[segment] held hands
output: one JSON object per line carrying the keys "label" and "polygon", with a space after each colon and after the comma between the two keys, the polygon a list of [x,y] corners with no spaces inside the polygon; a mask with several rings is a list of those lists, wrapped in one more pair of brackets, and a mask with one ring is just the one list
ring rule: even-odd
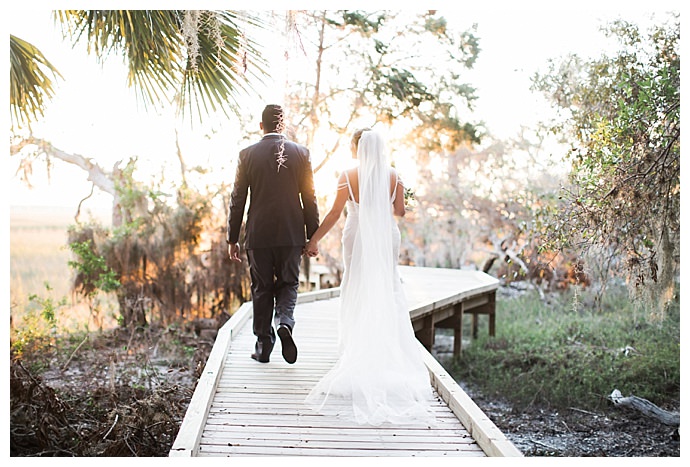
{"label": "held hands", "polygon": [[305,254],[310,257],[315,257],[319,254],[318,247],[318,242],[315,242],[311,240],[309,241],[308,241],[303,250],[303,254]]}

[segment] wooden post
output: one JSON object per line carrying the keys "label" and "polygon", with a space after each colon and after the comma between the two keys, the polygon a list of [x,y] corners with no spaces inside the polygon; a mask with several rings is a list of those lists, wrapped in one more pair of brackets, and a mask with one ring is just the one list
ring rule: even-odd
{"label": "wooden post", "polygon": [[463,326],[464,306],[462,302],[455,305],[455,316],[456,324],[454,328],[454,347],[453,351],[454,357],[460,357],[462,350],[462,330]]}
{"label": "wooden post", "polygon": [[433,313],[422,318],[422,328],[415,333],[417,338],[430,353],[434,344],[435,336],[435,326],[434,317]]}
{"label": "wooden post", "polygon": [[493,291],[486,295],[487,302],[480,306],[472,309],[468,312],[472,314],[472,336],[475,340],[478,336],[478,318],[480,314],[484,314],[488,315],[489,325],[489,336],[495,336],[496,318],[496,295],[495,291]]}
{"label": "wooden post", "polygon": [[496,293],[494,290],[489,296],[489,302],[488,306],[489,310],[489,335],[493,337],[495,336],[496,314]]}
{"label": "wooden post", "polygon": [[477,339],[478,335],[478,317],[479,313],[478,310],[473,310],[472,315],[472,335],[473,339]]}

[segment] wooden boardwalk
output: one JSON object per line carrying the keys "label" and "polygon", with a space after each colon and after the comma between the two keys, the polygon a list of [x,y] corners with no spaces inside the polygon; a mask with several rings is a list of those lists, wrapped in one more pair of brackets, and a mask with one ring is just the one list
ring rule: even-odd
{"label": "wooden boardwalk", "polygon": [[[436,416],[435,423],[425,429],[387,425],[377,427],[363,426],[314,412],[302,402],[313,386],[333,365],[337,358],[337,313],[339,306],[339,289],[327,289],[300,295],[295,313],[296,319],[294,335],[299,351],[298,361],[292,366],[283,361],[278,339],[269,363],[261,364],[249,358],[254,344],[251,322],[251,303],[245,303],[221,329],[171,451],[170,456],[349,456],[522,456],[420,343],[420,349],[429,370],[434,397],[429,403]],[[463,310],[459,304],[496,291],[497,281],[484,273],[424,268],[401,268],[412,315],[423,321],[438,311],[448,319],[448,309]]]}

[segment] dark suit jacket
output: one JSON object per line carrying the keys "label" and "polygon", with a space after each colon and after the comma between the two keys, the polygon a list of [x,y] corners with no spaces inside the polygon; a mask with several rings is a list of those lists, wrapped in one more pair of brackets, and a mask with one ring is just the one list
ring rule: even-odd
{"label": "dark suit jacket", "polygon": [[[309,151],[306,147],[287,140],[283,135],[267,134],[258,142],[240,151],[233,191],[231,197],[227,225],[226,241],[231,244],[238,242],[248,193],[250,191],[250,202],[247,216],[245,245],[245,249],[285,246],[305,246],[305,238],[310,238],[319,226],[318,208],[314,190],[313,173]],[[276,157],[282,141],[284,142],[284,154],[287,159],[278,171]]]}

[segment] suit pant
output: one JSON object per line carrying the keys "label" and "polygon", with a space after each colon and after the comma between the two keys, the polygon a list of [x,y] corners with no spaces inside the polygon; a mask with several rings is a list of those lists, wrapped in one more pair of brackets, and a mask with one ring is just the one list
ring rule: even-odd
{"label": "suit pant", "polygon": [[291,330],[295,327],[294,310],[298,292],[300,263],[303,246],[286,246],[278,247],[247,249],[247,253],[250,269],[252,298],[253,304],[253,331],[258,341],[275,344],[275,333],[272,322],[278,327],[281,323],[289,326]]}

